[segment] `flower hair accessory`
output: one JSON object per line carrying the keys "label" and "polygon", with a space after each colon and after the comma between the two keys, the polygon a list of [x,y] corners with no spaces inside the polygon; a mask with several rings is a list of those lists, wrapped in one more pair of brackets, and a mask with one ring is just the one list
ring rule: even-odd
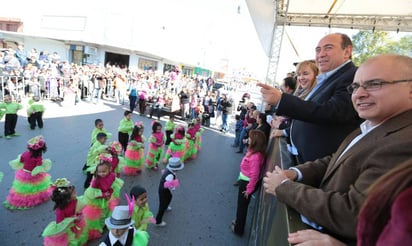
{"label": "flower hair accessory", "polygon": [[27,142],[27,146],[28,148],[33,150],[37,150],[44,147],[45,145],[45,139],[44,141],[43,136],[39,135],[31,139]]}
{"label": "flower hair accessory", "polygon": [[143,128],[144,124],[143,126],[143,122],[139,121],[138,120],[135,124],[136,127]]}
{"label": "flower hair accessory", "polygon": [[72,186],[69,180],[65,178],[60,178],[56,179],[56,180],[53,185],[57,187],[57,188],[70,187]]}
{"label": "flower hair accessory", "polygon": [[116,141],[112,142],[110,145],[110,149],[112,152],[116,152],[117,154],[121,154],[122,152],[122,146],[120,142]]}
{"label": "flower hair accessory", "polygon": [[112,156],[109,154],[101,154],[99,157],[100,162],[106,161],[110,163],[112,162]]}

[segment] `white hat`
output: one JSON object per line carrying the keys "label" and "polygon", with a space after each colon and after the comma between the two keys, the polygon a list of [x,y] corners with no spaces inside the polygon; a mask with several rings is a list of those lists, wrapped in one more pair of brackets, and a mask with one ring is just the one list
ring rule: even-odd
{"label": "white hat", "polygon": [[108,228],[113,229],[120,229],[127,228],[132,225],[134,224],[134,222],[131,218],[131,213],[129,209],[129,207],[124,205],[125,206],[116,206],[114,209],[110,218],[106,218],[105,223]]}
{"label": "white hat", "polygon": [[166,167],[169,169],[174,171],[181,170],[184,168],[184,164],[181,162],[180,158],[176,157],[171,157],[170,159],[169,157],[168,163]]}

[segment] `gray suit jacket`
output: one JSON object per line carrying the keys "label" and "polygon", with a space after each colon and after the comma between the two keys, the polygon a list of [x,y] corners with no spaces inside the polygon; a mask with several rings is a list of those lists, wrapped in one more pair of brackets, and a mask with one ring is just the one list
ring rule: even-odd
{"label": "gray suit jacket", "polygon": [[360,133],[360,129],[355,130],[343,141],[335,154],[297,166],[303,175],[303,180],[299,182],[285,182],[276,188],[277,199],[293,208],[314,222],[322,226],[330,232],[348,239],[356,239],[357,216],[364,201],[367,189],[376,179],[394,167],[408,159],[412,158],[412,109],[382,123],[382,124],[371,131],[354,145],[338,159],[341,154],[351,141]]}

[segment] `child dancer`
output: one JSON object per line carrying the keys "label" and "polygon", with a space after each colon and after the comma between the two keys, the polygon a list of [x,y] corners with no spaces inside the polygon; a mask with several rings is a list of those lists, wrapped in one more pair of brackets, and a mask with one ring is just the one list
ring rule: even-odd
{"label": "child dancer", "polygon": [[130,198],[127,199],[130,200],[134,201],[134,206],[133,211],[132,218],[134,221],[134,225],[136,229],[144,231],[147,231],[147,227],[149,223],[155,223],[155,221],[153,217],[153,213],[149,209],[147,193],[146,189],[138,185],[135,185],[130,191]]}
{"label": "child dancer", "polygon": [[86,180],[85,178],[84,187],[85,189],[89,187],[91,181],[95,170],[96,170],[96,167],[99,162],[99,156],[106,151],[107,147],[105,144],[107,137],[106,133],[100,132],[102,133],[98,133],[96,137],[97,141],[90,147],[88,154],[86,163],[83,169],[86,175]]}
{"label": "child dancer", "polygon": [[196,134],[197,133],[194,122],[192,122],[188,124],[188,129],[186,133],[187,142],[186,146],[185,155],[185,160],[191,160],[195,159],[197,155],[197,151]]}
{"label": "child dancer", "polygon": [[48,159],[43,160],[42,155],[47,149],[46,143],[42,136],[38,136],[31,139],[27,142],[27,151],[18,156],[18,158],[10,162],[11,167],[16,170],[15,179],[4,204],[8,209],[25,209],[33,207],[49,200],[53,189],[51,186],[51,178],[47,171],[49,171],[51,167],[51,161]]}
{"label": "child dancer", "polygon": [[232,221],[231,229],[235,234],[239,235],[243,235],[248,211],[248,207],[250,200],[251,195],[255,192],[264,160],[266,148],[266,139],[265,135],[263,131],[257,130],[251,130],[249,133],[249,143],[248,150],[246,154],[243,158],[240,165],[240,172],[238,180],[239,191],[238,192],[238,199],[237,204],[236,219]]}
{"label": "child dancer", "polygon": [[112,170],[115,174],[118,179],[120,177],[120,173],[122,168],[125,164],[125,160],[124,159],[121,155],[122,151],[122,146],[119,141],[115,141],[111,143],[107,149],[108,154],[112,156],[111,157]]}
{"label": "child dancer", "polygon": [[146,159],[146,167],[151,169],[151,168],[156,171],[158,170],[158,165],[161,159],[163,152],[163,148],[165,140],[165,136],[162,131],[162,127],[161,123],[157,121],[153,121],[152,124],[152,134],[149,139],[149,148]]}
{"label": "child dancer", "polygon": [[197,118],[196,119],[195,127],[196,131],[196,143],[197,151],[199,152],[201,150],[202,142],[202,134],[204,130],[205,129],[201,128],[201,120],[199,117]]}
{"label": "child dancer", "polygon": [[131,134],[134,127],[134,124],[131,118],[132,116],[132,112],[126,110],[124,113],[124,118],[120,121],[118,129],[118,139],[120,143],[121,143],[123,148],[123,152],[125,152],[127,148],[127,146],[129,139],[129,135]]}
{"label": "child dancer", "polygon": [[44,240],[44,246],[67,245],[85,245],[88,240],[88,234],[85,226],[85,222],[82,215],[82,210],[85,204],[82,200],[82,197],[77,197],[75,188],[66,178],[56,179],[53,189],[54,188],[51,199],[55,202],[54,208],[56,217],[55,221],[49,223],[42,233]]}
{"label": "child dancer", "polygon": [[172,195],[171,190],[173,190],[179,186],[179,180],[178,180],[175,172],[184,168],[184,165],[179,158],[175,157],[171,157],[169,161],[163,174],[160,181],[158,190],[159,198],[159,205],[158,212],[156,218],[156,225],[162,227],[167,225],[162,219],[165,211],[169,210],[170,212],[171,208],[169,206],[173,196]]}
{"label": "child dancer", "polygon": [[126,175],[136,175],[141,173],[142,166],[144,162],[144,143],[146,140],[143,134],[144,129],[143,122],[138,121],[135,125],[132,132],[125,154],[125,165],[123,168],[123,173]]}
{"label": "child dancer", "polygon": [[183,126],[179,126],[171,137],[172,141],[169,146],[165,155],[163,162],[165,164],[167,163],[170,157],[176,157],[180,158],[183,163],[185,156],[185,145],[186,141],[185,136],[185,129]]}
{"label": "child dancer", "polygon": [[33,98],[34,99],[29,102],[30,105],[27,110],[28,120],[30,125],[30,129],[34,130],[37,122],[37,125],[40,129],[43,128],[43,114],[45,110],[44,105],[38,101],[40,101],[40,99],[38,96],[34,96]]}
{"label": "child dancer", "polygon": [[107,131],[104,127],[104,124],[102,119],[96,119],[94,125],[95,123],[95,127],[92,132],[91,137],[91,145],[92,145],[96,142],[97,138],[96,139],[97,134],[101,132],[106,134],[108,140],[109,139],[112,137],[112,134]]}
{"label": "child dancer", "polygon": [[131,217],[133,209],[132,205],[127,206],[117,206],[115,207],[111,216],[105,220],[105,224],[109,230],[109,232],[104,238],[98,246],[117,246],[121,245],[130,246],[144,246],[148,245],[149,238],[149,234],[145,231],[137,230],[133,225],[134,222]]}
{"label": "child dancer", "polygon": [[83,211],[86,220],[86,224],[89,231],[89,240],[100,238],[104,225],[104,218],[108,217],[115,206],[119,204],[120,198],[119,200],[120,191],[123,185],[123,180],[116,178],[114,173],[111,170],[111,164],[108,160],[103,160],[97,165],[93,180],[89,188],[83,193],[86,200],[86,205]]}
{"label": "child dancer", "polygon": [[165,128],[166,141],[165,145],[168,146],[170,144],[171,140],[171,136],[173,133],[175,129],[174,116],[175,115],[171,115],[170,114],[169,119],[166,123]]}
{"label": "child dancer", "polygon": [[12,97],[9,95],[5,95],[4,98],[4,102],[0,104],[0,111],[1,109],[5,110],[5,118],[4,133],[5,137],[9,140],[13,136],[19,136],[19,134],[15,132],[15,130],[18,118],[17,111],[23,108],[21,104],[16,102],[12,102]]}

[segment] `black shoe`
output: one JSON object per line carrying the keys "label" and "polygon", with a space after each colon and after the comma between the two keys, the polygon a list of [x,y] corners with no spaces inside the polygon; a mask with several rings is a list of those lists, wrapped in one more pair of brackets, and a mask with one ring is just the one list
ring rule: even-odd
{"label": "black shoe", "polygon": [[235,153],[242,153],[244,152],[240,150]]}

